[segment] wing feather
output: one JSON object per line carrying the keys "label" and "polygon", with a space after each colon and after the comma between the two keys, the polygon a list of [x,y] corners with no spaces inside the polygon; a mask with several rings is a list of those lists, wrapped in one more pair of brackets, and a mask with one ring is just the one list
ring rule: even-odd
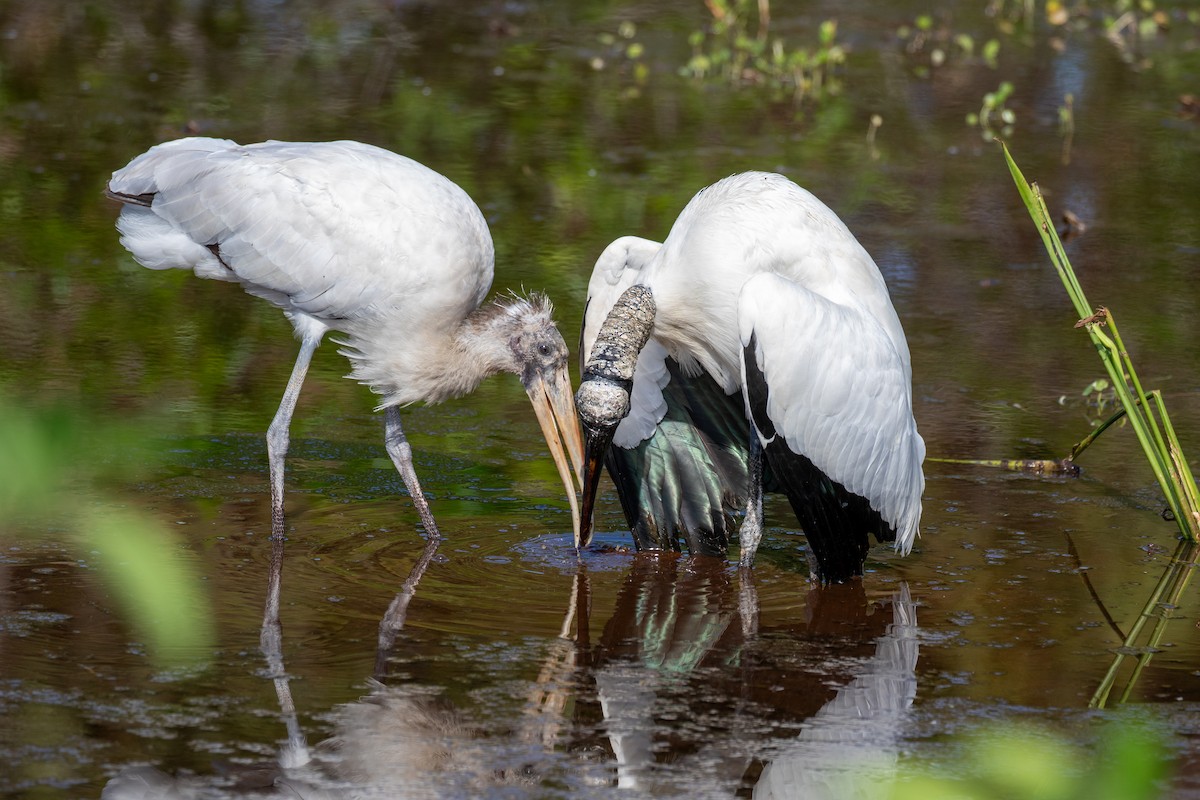
{"label": "wing feather", "polygon": [[779,275],[764,273],[750,279],[739,297],[738,322],[743,351],[743,381],[749,372],[761,372],[767,397],[749,409],[757,424],[764,414],[771,424],[758,426],[766,447],[773,437],[764,427],[782,438],[791,452],[802,456],[834,482],[864,499],[896,532],[897,548],[907,552],[917,534],[924,480],[921,468],[925,447],[912,418],[908,355],[898,350],[890,332],[861,306],[839,304]]}
{"label": "wing feather", "polygon": [[[228,140],[189,138],[155,146],[112,175],[109,192],[128,202],[119,221],[123,243],[145,266],[190,268],[200,276],[240,282],[247,290],[284,308],[327,320],[348,319],[371,313],[376,306],[399,304],[435,279],[444,287],[445,305],[463,313],[481,303],[491,285],[494,254],[486,223],[474,202],[456,184],[411,159],[358,142],[291,143],[271,142],[242,146]],[[436,314],[436,297],[424,296],[424,313]],[[152,196],[149,209],[131,198]],[[426,274],[425,264],[438,264],[438,275]]]}
{"label": "wing feather", "polygon": [[729,395],[708,375],[687,376],[677,362],[666,357],[663,363],[670,378],[662,390],[666,411],[652,434],[632,447],[612,446],[606,462],[617,489],[625,516],[639,548],[680,549],[685,546],[691,553],[725,557],[734,526],[733,514],[745,506],[748,483],[748,427],[740,395]]}

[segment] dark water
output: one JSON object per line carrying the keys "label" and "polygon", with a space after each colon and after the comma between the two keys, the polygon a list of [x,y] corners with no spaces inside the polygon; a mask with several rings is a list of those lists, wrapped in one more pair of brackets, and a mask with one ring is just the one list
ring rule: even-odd
{"label": "dark water", "polygon": [[[913,4],[776,4],[773,32],[812,46],[817,22],[834,17],[849,54],[838,95],[798,106],[761,86],[735,89],[678,75],[708,14],[701,2],[473,4],[0,3],[0,273],[0,385],[12,409],[67,408],[95,424],[133,427],[74,454],[69,500],[137,510],[160,522],[199,577],[217,637],[197,668],[159,666],[92,554],[54,514],[5,521],[0,531],[0,794],[15,797],[93,797],[171,781],[163,796],[223,796],[261,791],[301,797],[851,796],[847,775],[879,781],[924,765],[952,778],[972,771],[971,734],[1001,724],[1032,724],[1044,748],[1082,747],[1084,771],[1112,719],[1145,721],[1160,732],[1173,769],[1164,796],[1200,796],[1200,641],[1194,580],[1183,593],[1136,682],[1119,681],[1104,712],[1087,707],[1176,548],[1177,533],[1131,431],[1115,428],[1084,456],[1075,480],[929,461],[921,538],[908,558],[878,548],[861,583],[819,591],[808,584],[804,542],[781,499],[768,505],[769,531],[751,579],[722,562],[629,552],[615,496],[601,495],[598,545],[576,562],[567,507],[518,382],[495,377],[470,398],[404,414],[433,511],[447,536],[382,652],[379,624],[423,551],[415,512],[381,447],[381,421],[332,346],[318,353],[292,428],[280,651],[296,715],[288,716],[258,643],[271,547],[264,433],[296,352],[283,316],[231,286],[140,270],[119,246],[101,190],[109,173],[152,144],[190,130],[241,140],[360,138],[410,155],[459,181],[486,212],[497,244],[497,288],[545,289],[572,341],[592,263],[608,241],[627,233],[660,238],[694,191],[742,168],[779,169],[815,192],[849,224],[885,272],[912,349],[916,417],[932,458],[1062,458],[1100,412],[1081,392],[1104,372],[1075,320],[995,146],[964,120],[1003,79],[1014,82],[1012,151],[1057,213],[1069,208],[1089,226],[1068,248],[1091,302],[1112,307],[1145,384],[1162,389],[1185,450],[1196,455],[1200,434],[1195,275],[1200,262],[1200,127],[1179,102],[1200,73],[1200,24],[1177,6],[1141,41],[1107,37],[1100,12],[1057,29],[953,4],[934,14],[934,36],[968,32],[978,44],[972,57],[955,49],[928,75],[929,53],[898,32],[927,9]],[[1065,140],[1057,113],[1072,93],[1075,132]],[[992,36],[1003,43],[994,68],[977,51]],[[870,115],[884,120],[869,145]]]}

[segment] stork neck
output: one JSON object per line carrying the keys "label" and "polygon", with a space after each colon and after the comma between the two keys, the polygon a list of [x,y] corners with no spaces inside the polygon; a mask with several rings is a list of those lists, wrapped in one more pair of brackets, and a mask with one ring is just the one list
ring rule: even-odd
{"label": "stork neck", "polygon": [[639,355],[648,340],[654,322],[655,306],[652,293],[647,287],[638,285],[628,288],[616,302],[600,329],[583,370],[582,382],[576,396],[576,409],[585,428],[609,431],[629,413],[633,377]]}
{"label": "stork neck", "polygon": [[379,406],[407,405],[419,401],[436,403],[469,394],[488,376],[510,368],[511,356],[507,354],[507,337],[498,334],[495,329],[503,310],[491,303],[473,311],[454,326],[439,325],[433,319],[379,320],[360,321],[344,326],[348,336],[341,351],[352,363],[351,377],[368,386],[383,397]]}
{"label": "stork neck", "polygon": [[503,371],[516,372],[507,332],[509,325],[507,308],[496,303],[488,303],[473,311],[445,341],[440,358],[441,365],[429,364],[439,374],[441,380],[448,381],[444,399],[463,396],[475,390],[485,378]]}
{"label": "stork neck", "polygon": [[620,296],[599,330],[583,371],[583,380],[601,379],[627,385],[631,382],[638,357],[649,337],[653,327],[656,310],[653,294],[647,286],[636,285],[629,288]]}

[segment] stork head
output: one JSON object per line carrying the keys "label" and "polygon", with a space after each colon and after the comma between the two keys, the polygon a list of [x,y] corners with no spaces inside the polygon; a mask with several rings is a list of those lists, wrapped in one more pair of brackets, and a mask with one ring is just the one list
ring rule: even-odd
{"label": "stork head", "polygon": [[579,510],[571,468],[582,487],[583,445],[577,419],[568,369],[569,355],[567,345],[552,318],[552,305],[544,295],[532,294],[527,298],[514,295],[501,300],[496,304],[505,317],[499,324],[503,329],[498,337],[506,350],[503,368],[518,375],[527,393],[569,499],[576,542],[580,536]]}
{"label": "stork head", "polygon": [[587,546],[592,536],[592,516],[602,465],[617,426],[629,413],[633,377],[639,354],[647,342],[653,325],[656,308],[651,291],[646,286],[636,285],[626,290],[617,301],[601,327],[583,370],[582,382],[576,396],[576,405],[583,430],[584,464],[582,474],[582,496],[580,524],[576,539],[577,547]]}

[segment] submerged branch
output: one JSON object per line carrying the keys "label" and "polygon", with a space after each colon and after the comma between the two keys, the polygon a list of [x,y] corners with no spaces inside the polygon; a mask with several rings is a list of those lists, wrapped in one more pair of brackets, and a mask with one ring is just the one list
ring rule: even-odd
{"label": "submerged branch", "polygon": [[926,462],[967,465],[998,468],[1014,471],[1022,471],[1038,475],[1061,475],[1069,477],[1078,477],[1081,471],[1079,467],[1073,463],[1071,457],[1056,460],[1052,459],[960,459],[927,457]]}

